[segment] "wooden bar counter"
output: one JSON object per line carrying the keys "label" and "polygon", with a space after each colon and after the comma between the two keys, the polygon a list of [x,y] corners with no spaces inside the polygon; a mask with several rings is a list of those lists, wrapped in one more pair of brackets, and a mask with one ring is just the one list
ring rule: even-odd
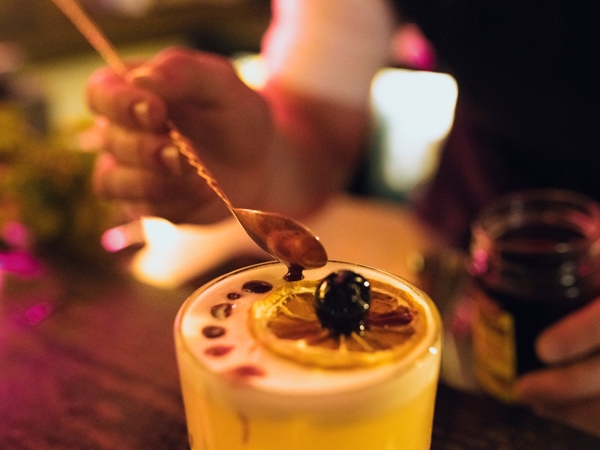
{"label": "wooden bar counter", "polygon": [[[188,449],[184,413],[180,393],[172,333],[174,318],[183,300],[203,282],[224,271],[255,261],[254,255],[247,258],[239,256],[230,263],[206,270],[201,276],[171,288],[157,287],[138,281],[129,272],[115,269],[102,270],[77,263],[59,254],[44,260],[45,270],[32,278],[20,278],[4,273],[0,301],[0,449]],[[439,387],[433,436],[432,449],[578,449],[600,449],[600,439],[534,416],[524,409],[502,405],[484,396],[455,389],[442,382]],[[314,223],[328,238],[331,234],[316,219]],[[343,218],[343,211],[338,208],[333,216]],[[360,226],[353,231],[361,238]]]}

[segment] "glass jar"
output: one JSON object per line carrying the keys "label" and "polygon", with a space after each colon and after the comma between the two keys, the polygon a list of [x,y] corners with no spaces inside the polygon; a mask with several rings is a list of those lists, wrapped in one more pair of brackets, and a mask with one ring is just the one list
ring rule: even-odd
{"label": "glass jar", "polygon": [[469,269],[473,282],[475,313],[473,328],[473,345],[476,378],[483,389],[500,399],[510,401],[514,399],[512,388],[515,380],[520,374],[543,367],[535,352],[535,340],[541,331],[567,314],[584,305],[600,294],[600,205],[585,196],[565,190],[542,189],[517,192],[495,202],[482,212],[473,225]]}

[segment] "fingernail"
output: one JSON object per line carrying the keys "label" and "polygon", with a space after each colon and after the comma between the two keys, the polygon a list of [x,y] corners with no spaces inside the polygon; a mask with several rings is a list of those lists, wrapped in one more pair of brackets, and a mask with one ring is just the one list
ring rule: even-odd
{"label": "fingernail", "polygon": [[161,149],[160,158],[166,168],[174,175],[182,175],[182,169],[181,158],[179,150],[176,146],[170,145]]}
{"label": "fingernail", "polygon": [[135,68],[128,71],[125,76],[126,81],[131,82],[145,78],[149,77],[150,73],[151,75],[151,71],[148,67],[142,66]]}
{"label": "fingernail", "polygon": [[152,119],[150,113],[150,107],[148,101],[140,101],[133,104],[133,112],[135,117],[139,124],[146,128],[151,129],[153,125]]}

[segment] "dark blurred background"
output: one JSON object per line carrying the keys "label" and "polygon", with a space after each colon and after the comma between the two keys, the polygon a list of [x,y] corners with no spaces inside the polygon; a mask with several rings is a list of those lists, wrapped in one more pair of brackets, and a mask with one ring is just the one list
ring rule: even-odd
{"label": "dark blurred background", "polygon": [[[270,0],[87,0],[81,2],[113,42],[117,45],[129,44],[146,40],[173,36],[184,37],[206,49],[226,53],[241,50],[256,51],[262,34],[268,23],[270,15]],[[42,60],[88,50],[89,46],[50,0],[1,0],[0,5],[0,42],[12,42],[20,45],[30,60]]]}

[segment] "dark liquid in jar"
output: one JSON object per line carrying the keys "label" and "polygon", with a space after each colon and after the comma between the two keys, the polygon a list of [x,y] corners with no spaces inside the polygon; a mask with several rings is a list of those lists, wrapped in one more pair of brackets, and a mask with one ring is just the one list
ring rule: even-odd
{"label": "dark liquid in jar", "polygon": [[[595,271],[585,259],[580,260],[577,253],[560,252],[561,245],[582,242],[585,238],[580,232],[567,227],[538,225],[509,230],[497,239],[498,246],[503,248],[497,268],[475,276],[476,286],[482,294],[513,318],[516,347],[517,375],[543,367],[535,352],[535,340],[542,331],[566,315],[583,306],[597,296],[599,292]],[[572,268],[565,272],[565,267]]]}
{"label": "dark liquid in jar", "polygon": [[485,287],[482,283],[477,284],[487,298],[497,304],[500,308],[513,316],[516,346],[517,370],[518,375],[541,368],[544,366],[535,354],[535,340],[542,331],[569,313],[593,299],[593,295],[588,298],[581,297],[568,304],[550,299],[544,303],[543,299],[536,299],[534,303],[528,298],[516,297],[504,294]]}

